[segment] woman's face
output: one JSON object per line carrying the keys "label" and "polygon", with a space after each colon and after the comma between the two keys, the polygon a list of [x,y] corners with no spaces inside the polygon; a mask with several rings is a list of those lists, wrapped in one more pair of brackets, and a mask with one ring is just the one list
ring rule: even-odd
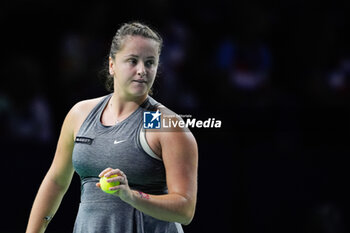
{"label": "woman's face", "polygon": [[115,59],[109,58],[109,72],[114,78],[114,91],[120,96],[127,99],[132,99],[136,97],[142,97],[147,95],[154,82],[158,66],[159,57],[158,53],[159,45],[157,41],[139,36],[128,36],[123,39],[121,48],[115,55]]}

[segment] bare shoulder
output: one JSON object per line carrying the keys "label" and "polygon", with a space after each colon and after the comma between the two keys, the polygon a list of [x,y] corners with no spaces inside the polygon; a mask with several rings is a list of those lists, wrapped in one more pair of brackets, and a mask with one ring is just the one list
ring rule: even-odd
{"label": "bare shoulder", "polygon": [[160,142],[166,143],[167,142],[171,143],[171,142],[175,143],[177,141],[181,143],[185,142],[186,141],[191,144],[196,144],[196,142],[195,138],[189,128],[187,128],[184,119],[179,115],[170,109],[163,105],[159,105],[157,110],[162,113],[162,125],[161,129],[158,134]]}
{"label": "bare shoulder", "polygon": [[101,97],[95,98],[81,101],[75,104],[68,113],[66,118],[72,123],[71,126],[73,127],[74,131],[74,136],[75,136],[83,122],[92,110],[104,97],[105,96]]}
{"label": "bare shoulder", "polygon": [[167,132],[182,132],[186,133],[191,134],[191,133],[188,127],[187,128],[184,119],[179,115],[170,109],[163,105],[160,105],[157,109],[162,115],[162,130],[160,131]]}
{"label": "bare shoulder", "polygon": [[[158,141],[161,149],[161,155],[167,170],[170,175],[172,172],[177,173],[173,170],[191,170],[195,171],[196,166],[198,158],[198,147],[197,142],[194,136],[190,130],[186,125],[184,119],[173,111],[168,108],[164,106],[159,106],[158,110],[161,114],[162,123],[160,131],[156,135]],[[175,177],[179,177],[176,174]]]}
{"label": "bare shoulder", "polygon": [[158,107],[157,105],[157,111],[158,109],[160,113],[161,112],[163,116],[170,117],[174,117],[178,115],[173,111],[171,110],[167,107],[163,105],[159,105]]}
{"label": "bare shoulder", "polygon": [[185,127],[182,127],[181,123],[178,123],[184,120],[180,116],[170,109],[163,105],[158,105],[157,109],[161,114],[161,121],[162,127],[159,129],[146,129],[146,138],[148,143],[150,147],[160,158],[164,159],[164,153],[168,154],[164,148],[170,148],[181,147],[186,148],[190,147],[194,148],[197,146],[195,138],[189,129]]}
{"label": "bare shoulder", "polygon": [[82,115],[86,115],[87,117],[88,113],[105,97],[100,97],[91,99],[83,100],[75,104],[70,111],[71,113],[72,114],[82,116]]}

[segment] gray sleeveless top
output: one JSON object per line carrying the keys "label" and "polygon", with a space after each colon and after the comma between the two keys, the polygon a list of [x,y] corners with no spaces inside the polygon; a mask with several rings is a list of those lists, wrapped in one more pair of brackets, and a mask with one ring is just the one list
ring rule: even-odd
{"label": "gray sleeveless top", "polygon": [[98,175],[101,171],[108,167],[121,169],[127,176],[130,189],[137,190],[150,194],[166,194],[167,192],[165,169],[162,161],[156,159],[148,155],[142,148],[139,137],[143,122],[143,111],[154,111],[158,103],[149,96],[145,102],[126,119],[119,123],[113,126],[104,126],[101,122],[101,115],[112,94],[104,97],[93,109],[89,114],[83,123],[76,137],[73,152],[73,165],[81,180],[81,200],[73,231],[75,233],[180,233],[184,231],[179,223],[162,221],[154,218],[139,211],[123,201],[118,197],[105,193],[94,185],[99,181]]}

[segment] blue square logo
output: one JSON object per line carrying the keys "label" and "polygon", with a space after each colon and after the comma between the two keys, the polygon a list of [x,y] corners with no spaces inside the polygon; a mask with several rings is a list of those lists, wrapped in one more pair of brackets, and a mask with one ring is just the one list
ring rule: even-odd
{"label": "blue square logo", "polygon": [[148,111],[144,112],[144,129],[160,129],[161,127],[161,114],[158,109],[155,113],[155,111]]}

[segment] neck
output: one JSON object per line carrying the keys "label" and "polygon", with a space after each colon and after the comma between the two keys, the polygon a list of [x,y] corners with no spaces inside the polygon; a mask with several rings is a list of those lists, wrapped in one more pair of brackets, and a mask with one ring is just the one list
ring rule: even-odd
{"label": "neck", "polygon": [[121,96],[114,92],[111,98],[110,98],[108,106],[115,117],[116,117],[118,121],[121,121],[129,115],[134,111],[144,102],[147,97],[147,95],[138,97],[136,99],[135,97],[131,99],[123,98]]}

